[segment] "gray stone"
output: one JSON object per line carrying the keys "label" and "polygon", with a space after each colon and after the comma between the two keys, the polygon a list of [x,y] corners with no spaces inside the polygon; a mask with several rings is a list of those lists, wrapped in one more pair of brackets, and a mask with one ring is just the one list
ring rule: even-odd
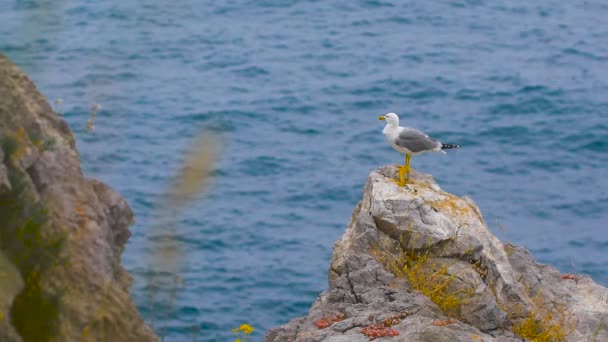
{"label": "gray stone", "polygon": [[18,270],[15,266],[6,256],[4,252],[0,251],[0,292],[3,296],[0,296],[0,341],[6,342],[21,341],[21,338],[10,323],[10,310],[13,300],[22,289],[23,287],[23,280]]}
{"label": "gray stone", "polygon": [[[27,203],[40,202],[47,211],[47,219],[41,229],[44,237],[51,236],[62,237],[61,258],[56,259],[58,264],[42,271],[40,277],[41,290],[47,295],[58,297],[62,300],[57,307],[57,332],[52,341],[157,341],[158,337],[140,316],[129,294],[131,278],[120,264],[120,257],[130,233],[128,228],[133,221],[133,212],[119,194],[100,182],[86,179],[81,171],[78,153],[75,148],[74,138],[66,122],[55,114],[51,107],[25,74],[4,56],[0,55],[0,139],[11,142],[14,148],[9,160],[0,151],[0,194],[11,194],[7,176],[19,178],[23,188],[17,200]],[[3,291],[3,317],[0,321],[0,340],[16,341],[22,340],[13,329],[7,311],[17,293]],[[22,270],[18,270],[14,276],[3,280],[19,284]],[[6,259],[9,264],[15,261]]]}
{"label": "gray stone", "polygon": [[[335,243],[329,267],[329,288],[319,296],[306,317],[296,319],[281,327],[269,330],[264,341],[369,341],[360,331],[367,325],[379,323],[392,316],[400,315],[400,321],[393,328],[399,330],[399,338],[385,337],[378,340],[415,341],[495,341],[506,342],[523,340],[514,332],[524,319],[540,312],[539,317],[570,317],[562,322],[571,323],[572,329],[565,334],[564,341],[578,341],[590,339],[597,333],[596,341],[608,341],[608,336],[601,324],[607,322],[608,290],[585,276],[578,276],[576,281],[562,279],[561,273],[552,267],[536,263],[529,252],[520,247],[502,244],[488,229],[479,209],[471,199],[443,192],[430,176],[416,173],[405,187],[398,187],[392,180],[396,175],[396,167],[388,166],[372,172],[365,186],[363,196],[354,211],[351,221],[342,237]],[[414,289],[414,281],[420,285],[420,281],[408,276],[405,271],[413,271],[417,259],[420,274],[432,274],[436,283],[445,285],[447,294],[454,294],[460,301],[456,309],[444,311],[420,291]],[[338,312],[347,318],[324,329],[317,328],[313,323],[318,319],[332,317]],[[554,316],[541,316],[545,305],[555,305]],[[391,264],[387,260],[408,260],[410,266]]]}
{"label": "gray stone", "polygon": [[11,186],[10,182],[8,178],[8,172],[5,166],[2,161],[3,159],[3,152],[0,148],[0,194],[11,190]]}

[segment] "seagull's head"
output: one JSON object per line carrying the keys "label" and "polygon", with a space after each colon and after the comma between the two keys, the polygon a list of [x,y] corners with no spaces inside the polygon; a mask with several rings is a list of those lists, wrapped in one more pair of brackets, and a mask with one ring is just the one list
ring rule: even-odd
{"label": "seagull's head", "polygon": [[387,121],[387,124],[393,126],[398,126],[399,124],[399,118],[397,114],[393,113],[388,113],[384,115],[379,117],[378,119],[383,121]]}

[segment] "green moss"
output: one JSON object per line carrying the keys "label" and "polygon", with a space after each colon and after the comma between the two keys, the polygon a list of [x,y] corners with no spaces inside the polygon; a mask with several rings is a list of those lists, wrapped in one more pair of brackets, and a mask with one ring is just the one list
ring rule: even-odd
{"label": "green moss", "polygon": [[38,133],[27,131],[27,136],[28,134],[29,139],[32,143],[38,150],[41,154],[48,150],[52,149],[55,144],[55,143],[54,139],[45,137]]}
{"label": "green moss", "polygon": [[43,205],[33,200],[27,193],[27,184],[22,172],[7,162],[9,178],[11,182],[11,191],[0,195],[0,217],[4,218],[0,226],[0,248],[16,266],[24,280],[24,287],[13,301],[10,314],[11,323],[25,342],[34,341],[39,342],[50,341],[56,334],[58,323],[58,312],[60,300],[60,295],[46,293],[40,278],[47,270],[60,262],[60,255],[63,239],[48,236],[43,229],[47,221],[46,211]]}
{"label": "green moss", "polygon": [[4,154],[4,158],[3,162],[6,164],[9,164],[11,156],[14,154],[17,149],[18,145],[17,140],[12,137],[4,137],[0,142],[0,147],[2,150]]}
{"label": "green moss", "polygon": [[31,271],[25,281],[25,287],[17,296],[13,302],[11,313],[11,322],[24,341],[38,341],[43,342],[50,341],[57,334],[57,326],[58,310],[60,302],[59,296],[50,296],[44,293],[41,283],[39,271]]}

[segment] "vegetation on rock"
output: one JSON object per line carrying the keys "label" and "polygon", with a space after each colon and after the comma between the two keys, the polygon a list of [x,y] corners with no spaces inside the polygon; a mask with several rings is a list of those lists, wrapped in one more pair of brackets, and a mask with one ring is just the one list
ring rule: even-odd
{"label": "vegetation on rock", "polygon": [[11,190],[5,193],[0,193],[0,216],[3,220],[0,224],[0,248],[19,271],[24,281],[24,286],[20,293],[15,297],[11,307],[10,318],[12,324],[24,341],[49,341],[56,335],[58,320],[58,308],[60,304],[60,295],[46,293],[41,282],[41,274],[59,263],[63,239],[59,237],[44,236],[43,227],[47,222],[47,214],[43,205],[27,195],[24,177],[10,162],[11,157],[17,149],[13,139],[5,139],[2,145],[11,186]]}
{"label": "vegetation on rock", "polygon": [[399,278],[406,278],[413,289],[421,292],[437,305],[445,314],[451,317],[459,318],[460,307],[473,294],[474,289],[470,288],[464,289],[454,289],[452,285],[456,276],[449,273],[450,263],[439,263],[437,258],[433,258],[432,249],[415,250],[405,251],[401,243],[394,243],[392,239],[382,238],[379,246],[375,246],[371,248],[371,252],[384,267],[388,271],[392,273]]}

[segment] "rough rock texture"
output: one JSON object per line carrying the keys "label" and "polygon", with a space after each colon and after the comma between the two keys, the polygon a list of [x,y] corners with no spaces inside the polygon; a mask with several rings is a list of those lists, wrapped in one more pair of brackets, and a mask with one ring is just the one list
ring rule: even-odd
{"label": "rough rock texture", "polygon": [[[0,55],[0,193],[0,208],[4,217],[0,217],[0,245],[4,249],[0,254],[0,292],[0,341],[40,340],[68,341],[158,341],[153,331],[144,323],[129,295],[130,275],[120,266],[120,257],[130,233],[128,229],[133,220],[133,213],[121,196],[104,184],[83,176],[73,136],[65,121],[56,115],[46,100],[22,71],[5,57]],[[29,213],[36,215],[37,208],[42,208],[43,215],[33,221],[32,230],[17,234],[27,221]],[[16,306],[32,318],[19,322],[19,314]],[[19,304],[15,304],[20,293],[29,286],[29,292],[22,295]],[[45,317],[49,321],[37,322],[35,317]],[[41,223],[40,238],[36,241],[38,234],[37,223]],[[48,328],[50,336],[42,331]],[[43,251],[35,249],[42,245]],[[17,243],[23,243],[21,250]]]}
{"label": "rough rock texture", "polygon": [[[351,222],[340,240],[335,244],[329,271],[329,289],[319,295],[306,317],[294,319],[284,326],[269,330],[264,341],[369,341],[361,332],[362,327],[375,323],[382,323],[391,316],[400,316],[392,328],[399,331],[398,337],[383,337],[378,340],[437,342],[446,341],[523,341],[516,331],[529,331],[536,321],[541,328],[531,330],[538,334],[544,332],[549,340],[582,341],[608,341],[608,334],[604,326],[608,319],[608,289],[596,284],[587,275],[565,280],[554,267],[538,264],[524,248],[502,244],[488,229],[478,208],[471,199],[458,197],[442,191],[429,175],[414,173],[411,182],[404,187],[399,187],[390,179],[395,177],[396,167],[390,166],[371,172],[362,199],[354,211]],[[421,292],[425,281],[447,286],[444,290],[431,286],[425,288],[430,296],[437,293],[452,294],[459,300],[457,307],[444,308],[437,305],[446,304],[445,298],[432,300]],[[327,328],[320,329],[313,323],[324,318],[331,323],[336,315],[343,316]]]}

